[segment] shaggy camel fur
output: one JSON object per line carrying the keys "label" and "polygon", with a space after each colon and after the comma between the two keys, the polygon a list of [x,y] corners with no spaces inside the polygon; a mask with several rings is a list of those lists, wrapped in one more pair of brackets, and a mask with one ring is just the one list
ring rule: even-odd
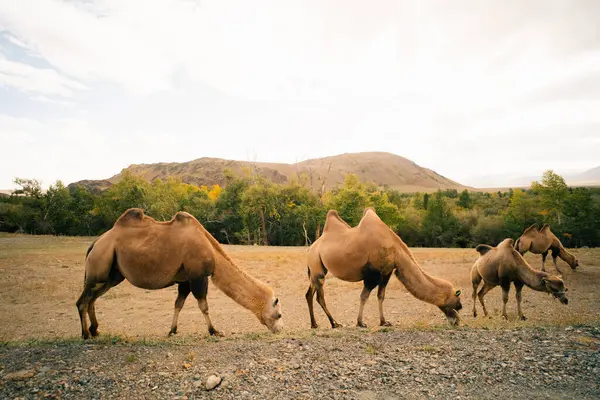
{"label": "shaggy camel fur", "polygon": [[539,230],[537,224],[533,224],[523,232],[523,233],[517,240],[515,244],[515,249],[522,255],[529,251],[533,253],[542,255],[542,265],[541,270],[545,272],[545,261],[549,251],[551,251],[554,265],[557,271],[562,275],[562,273],[558,268],[556,259],[559,257],[569,265],[573,271],[579,264],[577,258],[566,250],[562,245],[559,239],[552,233],[548,224],[546,224]]}
{"label": "shaggy camel fur", "polygon": [[[486,318],[488,314],[484,302],[484,297],[490,290],[499,285],[502,287],[503,309],[503,317],[507,319],[506,308],[511,282],[515,285],[518,314],[521,320],[526,319],[521,310],[521,292],[524,285],[526,285],[534,290],[550,293],[563,304],[568,304],[568,300],[565,294],[567,290],[562,279],[556,276],[552,276],[545,272],[537,271],[530,267],[526,261],[513,247],[514,240],[509,238],[500,243],[497,247],[481,244],[477,246],[476,250],[480,255],[471,270],[471,278],[473,286],[473,316],[477,317],[475,296],[478,296]],[[484,284],[477,295],[477,289],[483,279]]]}
{"label": "shaggy camel fur", "polygon": [[354,282],[363,281],[364,287],[360,296],[360,305],[356,326],[366,327],[363,321],[363,310],[372,290],[378,286],[378,294],[380,326],[392,325],[384,319],[383,306],[386,287],[393,272],[412,295],[421,300],[437,306],[446,316],[450,324],[458,326],[459,318],[457,311],[461,309],[460,290],[456,290],[450,282],[431,276],[422,270],[405,243],[380,219],[373,208],[366,208],[359,224],[353,228],[343,221],[335,210],[329,210],[321,237],[312,244],[307,254],[309,285],[306,295],[312,328],[317,328],[313,307],[313,299],[316,292],[318,302],[329,319],[332,329],[341,326],[334,320],[325,303],[323,286],[325,277],[329,270],[335,277],[345,281]]}
{"label": "shaggy camel fur", "polygon": [[[170,221],[159,222],[144,214],[142,209],[130,208],[122,214],[111,229],[98,238],[89,248],[86,256],[84,289],[76,304],[79,312],[83,339],[98,335],[98,323],[95,312],[95,301],[103,294],[126,279],[134,286],[145,289],[156,290],[178,284],[178,292],[170,334],[176,333],[178,316],[189,293],[193,293],[204,316],[210,335],[222,335],[213,326],[208,312],[207,293],[209,276],[217,287],[239,304],[249,310],[274,333],[282,329],[281,307],[271,288],[238,268],[228,256],[220,245],[195,217],[185,212],[178,212]],[[92,324],[88,329],[87,318],[88,313]]]}

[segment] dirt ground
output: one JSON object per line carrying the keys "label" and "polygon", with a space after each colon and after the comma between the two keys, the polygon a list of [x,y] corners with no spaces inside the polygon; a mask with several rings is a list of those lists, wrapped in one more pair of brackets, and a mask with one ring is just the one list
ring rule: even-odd
{"label": "dirt ground", "polygon": [[[0,235],[0,341],[73,337],[80,335],[80,325],[75,303],[82,288],[85,252],[93,238],[10,235]],[[509,322],[499,318],[502,305],[500,288],[495,288],[485,298],[494,319],[473,318],[469,271],[478,254],[472,249],[436,249],[412,248],[413,253],[423,269],[435,276],[447,279],[462,290],[463,309],[461,315],[464,324],[470,327],[491,328],[558,326],[600,322],[600,249],[574,249],[580,261],[580,268],[574,272],[561,260],[558,265],[564,272],[570,302],[566,307],[548,295],[525,288],[523,294],[523,309],[528,321],[517,321],[514,290],[509,299]],[[308,286],[305,258],[305,247],[223,246],[235,262],[249,273],[271,285],[281,301],[286,332],[294,332],[309,329],[310,324],[304,295]],[[125,281],[100,298],[96,304],[101,334],[137,338],[162,338],[169,332],[176,292],[175,286],[155,291],[139,289]],[[418,300],[408,293],[396,278],[392,277],[386,293],[384,308],[387,319],[399,328],[446,327],[445,318],[436,307]],[[266,328],[250,313],[225,295],[210,282],[208,299],[210,312],[214,325],[228,337],[267,332]],[[327,304],[336,319],[345,327],[355,326],[362,283],[343,282],[329,274],[326,279],[325,292]],[[179,335],[208,336],[205,322],[195,300],[190,295],[179,317]],[[374,290],[365,308],[365,321],[370,328],[378,324],[377,298]],[[316,303],[315,310],[320,329],[330,329],[327,319]],[[541,256],[527,254],[526,258],[534,268],[540,268]],[[553,271],[551,260],[547,265]]]}
{"label": "dirt ground", "polygon": [[[255,317],[210,284],[208,300],[213,323],[225,334],[224,338],[209,337],[203,317],[191,296],[180,315],[178,336],[167,338],[177,289],[173,287],[155,291],[140,290],[125,282],[111,290],[96,303],[101,336],[85,342],[80,339],[80,325],[75,303],[82,287],[85,250],[94,238],[0,235],[0,398],[25,399],[51,398],[72,399],[154,398],[187,400],[197,398],[232,399],[431,399],[435,398],[600,399],[600,249],[577,249],[581,267],[574,273],[561,261],[570,301],[566,307],[545,294],[523,289],[523,309],[528,321],[517,321],[514,293],[509,300],[509,321],[501,319],[501,288],[496,288],[485,298],[493,318],[472,318],[469,273],[477,254],[474,249],[411,249],[422,267],[431,274],[448,279],[463,291],[462,326],[450,328],[439,309],[413,298],[395,278],[390,281],[384,305],[387,319],[395,325],[390,328],[377,328],[378,314],[375,292],[365,307],[365,320],[370,329],[355,328],[361,283],[346,283],[328,275],[325,287],[328,306],[343,328],[332,330],[322,310],[315,304],[319,329],[311,330],[304,295],[308,284],[305,261],[306,248],[224,246],[236,263],[252,275],[272,285],[281,300],[286,327],[284,332],[273,336]],[[222,380],[217,388],[207,393],[204,385],[212,374]],[[538,269],[541,257],[528,254],[525,258]]]}

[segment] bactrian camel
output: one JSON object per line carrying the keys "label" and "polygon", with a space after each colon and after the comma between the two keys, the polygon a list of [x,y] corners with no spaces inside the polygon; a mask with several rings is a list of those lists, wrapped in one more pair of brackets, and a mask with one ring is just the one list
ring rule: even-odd
{"label": "bactrian camel", "polygon": [[[159,222],[144,214],[143,209],[131,208],[122,214],[111,229],[98,238],[89,248],[86,256],[84,285],[83,292],[77,302],[84,339],[98,335],[98,323],[95,312],[95,301],[103,294],[126,279],[134,286],[145,289],[156,290],[179,284],[170,334],[177,333],[178,316],[189,293],[193,293],[204,316],[210,335],[222,335],[213,326],[208,312],[207,293],[209,276],[217,287],[239,304],[252,312],[260,322],[273,332],[277,332],[282,328],[281,307],[271,288],[248,274],[235,265],[220,245],[195,217],[185,212],[177,212],[170,221]],[[88,329],[87,320],[89,314],[91,323]]]}
{"label": "bactrian camel", "polygon": [[355,227],[351,227],[333,210],[328,211],[322,234],[311,246],[307,254],[309,285],[306,295],[312,328],[317,328],[313,307],[313,299],[316,292],[317,301],[325,312],[333,329],[340,326],[334,319],[326,306],[323,287],[326,274],[330,271],[333,276],[345,281],[354,282],[363,281],[364,286],[360,298],[360,305],[356,326],[367,327],[363,321],[363,308],[372,290],[378,286],[379,317],[381,326],[392,325],[384,318],[383,305],[386,287],[393,272],[414,297],[438,307],[445,315],[450,324],[458,326],[459,320],[457,310],[461,310],[460,290],[456,290],[450,282],[432,276],[423,271],[404,242],[380,219],[373,208],[366,208],[359,224]]}
{"label": "bactrian camel", "polygon": [[[476,306],[476,297],[477,295],[487,318],[488,314],[484,301],[484,297],[490,290],[499,285],[502,289],[503,307],[502,316],[507,319],[506,307],[511,283],[515,286],[518,313],[519,319],[526,320],[521,308],[522,290],[524,284],[534,290],[550,293],[563,304],[568,304],[568,300],[565,294],[567,290],[562,279],[557,276],[552,276],[545,272],[534,270],[519,253],[513,248],[514,240],[509,238],[501,242],[497,247],[481,244],[477,246],[476,250],[480,255],[471,269],[471,277],[473,288],[472,298],[473,302],[473,316],[477,317]],[[483,280],[483,286],[477,294],[478,287]]]}
{"label": "bactrian camel", "polygon": [[539,230],[537,224],[533,224],[523,232],[523,233],[517,240],[515,244],[515,249],[522,255],[529,251],[532,253],[542,255],[542,265],[541,270],[545,272],[545,260],[550,250],[553,259],[554,267],[562,276],[562,272],[558,269],[556,258],[559,257],[569,265],[573,271],[579,264],[577,258],[566,250],[558,238],[552,233],[548,224],[543,225]]}

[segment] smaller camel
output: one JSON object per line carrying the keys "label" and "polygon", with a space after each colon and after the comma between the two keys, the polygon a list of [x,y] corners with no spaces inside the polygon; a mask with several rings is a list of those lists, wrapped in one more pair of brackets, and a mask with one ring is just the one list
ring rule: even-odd
{"label": "smaller camel", "polygon": [[384,318],[383,307],[386,287],[393,272],[409,292],[418,299],[437,306],[444,314],[451,325],[459,325],[459,316],[457,311],[461,310],[460,291],[455,289],[451,282],[432,276],[423,271],[406,245],[379,217],[373,208],[369,207],[364,212],[359,224],[352,228],[333,210],[328,211],[322,235],[311,246],[307,254],[308,272],[310,283],[306,296],[312,328],[317,328],[313,307],[313,299],[316,292],[317,301],[327,316],[333,329],[342,326],[334,320],[325,303],[323,287],[326,273],[330,272],[339,279],[350,282],[363,281],[364,286],[361,294],[357,323],[357,327],[367,327],[363,320],[363,310],[372,290],[378,286],[380,326],[388,326],[392,325]]}
{"label": "smaller camel", "polygon": [[539,230],[537,224],[533,224],[525,230],[515,243],[515,248],[522,256],[528,251],[534,254],[542,254],[542,265],[541,270],[545,272],[545,260],[550,250],[553,260],[554,266],[558,272],[562,275],[562,273],[558,267],[557,262],[557,257],[559,257],[569,265],[574,271],[579,264],[577,258],[566,250],[558,238],[552,233],[548,224],[543,225]]}
{"label": "smaller camel", "polygon": [[[550,293],[563,304],[568,304],[568,300],[565,294],[567,290],[562,279],[556,276],[552,276],[545,272],[534,270],[526,261],[513,247],[514,241],[509,238],[501,242],[497,247],[481,244],[477,246],[476,250],[480,255],[471,269],[471,277],[473,288],[472,298],[473,302],[473,316],[477,317],[476,304],[477,295],[487,318],[488,314],[484,301],[484,297],[490,290],[499,285],[502,287],[503,309],[502,316],[507,319],[506,308],[511,282],[515,285],[518,315],[521,320],[527,320],[522,312],[521,305],[522,296],[521,292],[524,284],[534,290]],[[483,280],[482,289],[477,293],[478,287]]]}
{"label": "smaller camel", "polygon": [[[110,289],[126,279],[134,286],[145,289],[156,290],[179,284],[170,334],[176,334],[179,314],[190,292],[195,296],[207,324],[210,335],[223,336],[214,327],[208,313],[207,293],[209,276],[218,288],[239,304],[253,313],[262,324],[275,333],[283,327],[281,307],[271,288],[236,266],[218,242],[195,217],[186,212],[177,212],[170,221],[160,222],[144,214],[142,209],[132,208],[127,210],[118,218],[113,227],[92,243],[86,255],[83,291],[76,304],[79,312],[83,339],[98,335],[98,323],[95,312],[95,301]],[[92,325],[86,325],[88,314]]]}

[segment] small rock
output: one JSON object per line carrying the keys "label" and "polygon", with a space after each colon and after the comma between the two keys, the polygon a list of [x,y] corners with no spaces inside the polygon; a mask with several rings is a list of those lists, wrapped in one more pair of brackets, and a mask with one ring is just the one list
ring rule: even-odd
{"label": "small rock", "polygon": [[207,391],[211,390],[217,387],[221,382],[221,377],[214,375],[212,375],[208,377],[206,382],[206,386],[205,386]]}
{"label": "small rock", "polygon": [[6,374],[4,377],[5,380],[25,380],[31,378],[35,375],[35,371],[33,370],[22,370],[18,371]]}

